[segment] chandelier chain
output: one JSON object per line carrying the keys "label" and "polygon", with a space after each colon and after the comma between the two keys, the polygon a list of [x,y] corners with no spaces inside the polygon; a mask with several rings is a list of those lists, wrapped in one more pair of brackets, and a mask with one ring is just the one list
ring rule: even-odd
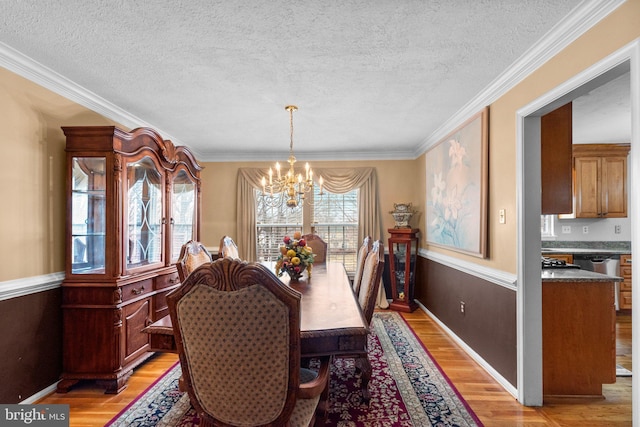
{"label": "chandelier chain", "polygon": [[293,154],[293,111],[296,109],[290,106],[289,105],[290,121],[290,154]]}

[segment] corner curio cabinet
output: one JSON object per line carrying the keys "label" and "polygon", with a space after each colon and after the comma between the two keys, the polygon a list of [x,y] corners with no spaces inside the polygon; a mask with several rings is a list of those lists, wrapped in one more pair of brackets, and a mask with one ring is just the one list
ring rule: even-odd
{"label": "corner curio cabinet", "polygon": [[418,250],[418,229],[404,228],[393,228],[388,230],[391,236],[389,240],[390,282],[391,282],[392,300],[390,304],[391,309],[404,312],[413,312],[418,306],[414,299],[414,293],[416,277],[416,262]]}
{"label": "corner curio cabinet", "polygon": [[63,373],[57,392],[65,392],[81,379],[95,380],[105,388],[107,393],[117,393],[124,389],[132,370],[151,355],[148,335],[142,328],[168,314],[166,294],[180,285],[175,264],[183,244],[191,239],[199,240],[200,166],[187,148],[174,146],[151,129],[141,128],[126,132],[112,126],[94,127],[62,127],[66,136],[67,170],[66,275],[63,284]]}

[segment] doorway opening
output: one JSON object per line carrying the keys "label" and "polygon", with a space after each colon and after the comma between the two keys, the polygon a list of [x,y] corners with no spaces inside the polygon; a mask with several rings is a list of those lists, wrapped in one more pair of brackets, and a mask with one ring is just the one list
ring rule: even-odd
{"label": "doorway opening", "polygon": [[[540,224],[541,202],[540,198],[541,180],[540,120],[541,116],[625,74],[630,72],[631,111],[632,129],[629,165],[630,182],[635,182],[634,175],[640,174],[640,140],[639,127],[640,103],[640,42],[636,41],[580,74],[518,111],[517,143],[518,265],[518,294],[517,298],[518,318],[518,400],[526,406],[541,406],[543,401],[542,366],[542,296],[540,256],[541,252],[541,231]],[[630,215],[634,215],[630,240],[637,246],[640,239],[637,217],[640,210],[640,197],[632,190],[629,195]],[[638,334],[633,334],[632,361],[634,367],[640,367],[640,355]],[[637,397],[640,382],[637,375],[632,380],[633,394]],[[640,315],[632,318],[632,328],[640,332]],[[638,419],[638,399],[633,398],[634,421]],[[633,298],[635,307],[640,309],[640,292],[636,292]],[[640,276],[640,268],[634,267],[635,274]]]}

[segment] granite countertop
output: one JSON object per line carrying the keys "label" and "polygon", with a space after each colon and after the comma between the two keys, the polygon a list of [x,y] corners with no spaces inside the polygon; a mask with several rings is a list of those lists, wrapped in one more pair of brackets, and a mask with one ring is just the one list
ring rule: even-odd
{"label": "granite countertop", "polygon": [[588,248],[572,248],[568,247],[564,248],[552,248],[542,247],[542,254],[552,254],[556,253],[571,254],[591,254],[595,255],[600,254],[608,254],[612,255],[619,254],[630,254],[632,250],[623,248],[617,249],[610,249]]}
{"label": "granite countertop", "polygon": [[561,253],[565,254],[596,255],[600,254],[605,255],[610,255],[631,254],[631,241],[557,241],[545,240],[540,243],[542,243],[542,254],[548,254]]}
{"label": "granite countertop", "polygon": [[624,280],[620,277],[607,275],[586,270],[574,268],[546,268],[542,270],[542,282],[610,282],[614,281],[616,282]]}

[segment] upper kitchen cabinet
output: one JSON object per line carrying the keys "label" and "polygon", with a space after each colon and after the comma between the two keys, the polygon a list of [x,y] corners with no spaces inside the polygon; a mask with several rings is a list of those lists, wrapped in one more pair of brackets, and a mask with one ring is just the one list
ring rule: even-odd
{"label": "upper kitchen cabinet", "polygon": [[573,208],[572,189],[572,102],[542,116],[541,121],[541,209],[542,215],[553,214],[564,214],[571,213]]}
{"label": "upper kitchen cabinet", "polygon": [[63,347],[63,372],[57,391],[64,392],[80,380],[96,380],[110,393],[119,393],[124,387],[133,369],[151,355],[149,337],[142,329],[168,313],[166,294],[180,285],[175,263],[182,245],[190,240],[199,240],[200,198],[200,166],[190,151],[161,138],[153,129],[141,128],[126,132],[112,126],[93,127],[63,127],[66,137],[67,175],[66,272],[62,287]]}
{"label": "upper kitchen cabinet", "polygon": [[630,144],[575,144],[573,148],[575,183],[574,191],[575,213],[575,218],[620,218],[627,217],[627,158],[630,148]]}

